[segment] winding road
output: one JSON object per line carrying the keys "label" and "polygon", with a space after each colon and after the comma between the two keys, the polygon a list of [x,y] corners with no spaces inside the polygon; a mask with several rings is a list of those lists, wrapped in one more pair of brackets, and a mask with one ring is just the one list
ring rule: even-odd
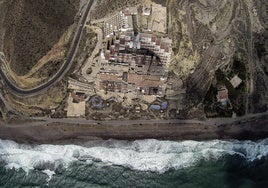
{"label": "winding road", "polygon": [[16,86],[8,77],[7,73],[5,73],[2,69],[1,67],[0,71],[0,75],[3,80],[6,84],[14,93],[22,95],[34,95],[39,93],[48,89],[54,84],[58,81],[62,79],[63,76],[67,73],[71,66],[77,50],[85,24],[86,24],[87,18],[91,8],[94,0],[90,0],[87,5],[86,9],[83,15],[80,20],[79,25],[76,32],[70,49],[67,55],[66,61],[64,63],[58,72],[47,82],[34,88],[30,89],[23,89]]}

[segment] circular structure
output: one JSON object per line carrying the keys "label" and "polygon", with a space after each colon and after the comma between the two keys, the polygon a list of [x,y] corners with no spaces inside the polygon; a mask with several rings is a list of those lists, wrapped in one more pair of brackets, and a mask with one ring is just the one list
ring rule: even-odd
{"label": "circular structure", "polygon": [[93,109],[97,109],[97,110],[105,108],[104,107],[104,100],[99,96],[94,96],[89,100],[90,104],[90,107]]}
{"label": "circular structure", "polygon": [[167,110],[168,106],[168,102],[166,101],[157,101],[153,103],[152,103],[150,107],[151,111],[162,111]]}

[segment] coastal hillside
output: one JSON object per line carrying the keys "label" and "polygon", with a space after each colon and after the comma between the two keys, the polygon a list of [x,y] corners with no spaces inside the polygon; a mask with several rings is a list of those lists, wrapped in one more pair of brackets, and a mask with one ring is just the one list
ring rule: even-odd
{"label": "coastal hillside", "polygon": [[[46,88],[46,92],[40,91],[33,91],[29,98],[12,93],[4,97],[12,108],[24,114],[36,116],[67,117],[77,117],[98,120],[129,119],[197,119],[203,120],[208,118],[245,116],[249,114],[266,112],[268,108],[268,39],[267,0],[227,0],[223,1],[207,0],[193,0],[189,1],[175,0],[105,0],[91,1],[69,0],[53,0],[49,1],[41,0],[0,0],[0,51],[3,51],[4,57],[2,64],[6,69],[6,73],[14,84],[23,89],[37,88],[41,83],[45,83],[58,72],[65,72],[59,77],[61,82],[53,82]],[[60,71],[61,65],[69,65],[66,55],[68,51],[75,32],[80,30],[82,34],[76,35],[81,39],[77,43],[75,51],[70,61],[70,67]],[[84,17],[84,24],[78,23]],[[88,10],[87,15],[82,13]]]}
{"label": "coastal hillside", "polygon": [[4,46],[3,46],[6,57],[9,60],[11,69],[18,75],[25,75],[41,58],[47,54],[68,28],[68,27],[74,23],[74,19],[79,7],[79,0],[48,0],[50,1],[42,0],[15,0],[5,2],[6,12],[5,19],[1,26],[5,28]]}

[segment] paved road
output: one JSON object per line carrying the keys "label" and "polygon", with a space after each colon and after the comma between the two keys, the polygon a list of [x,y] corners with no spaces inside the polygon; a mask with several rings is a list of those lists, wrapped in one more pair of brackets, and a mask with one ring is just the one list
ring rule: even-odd
{"label": "paved road", "polygon": [[24,123],[19,123],[21,124],[15,123],[11,123],[7,124],[3,122],[0,122],[0,124],[11,127],[29,127],[36,126],[45,125],[53,123],[72,124],[75,125],[96,125],[125,126],[137,125],[160,124],[189,124],[212,125],[220,125],[233,124],[238,124],[254,120],[256,121],[264,119],[262,118],[267,118],[268,112],[263,112],[265,113],[253,114],[248,114],[245,116],[234,118],[215,118],[209,119],[205,121],[201,121],[193,119],[185,120],[176,119],[162,120],[152,119],[154,120],[117,120],[103,121],[89,120],[82,118],[59,118],[39,117],[35,117],[29,118],[27,119],[31,122],[27,121]]}
{"label": "paved road", "polygon": [[5,81],[6,85],[14,92],[21,95],[31,95],[38,94],[39,92],[47,90],[49,88],[55,83],[61,79],[67,73],[71,66],[74,58],[81,38],[82,32],[88,16],[90,10],[92,6],[94,0],[90,0],[82,17],[80,21],[79,26],[74,37],[70,50],[67,55],[66,61],[65,62],[58,72],[47,82],[37,87],[30,89],[23,89],[18,87],[11,81],[9,79],[2,69],[0,69],[0,74],[1,78]]}

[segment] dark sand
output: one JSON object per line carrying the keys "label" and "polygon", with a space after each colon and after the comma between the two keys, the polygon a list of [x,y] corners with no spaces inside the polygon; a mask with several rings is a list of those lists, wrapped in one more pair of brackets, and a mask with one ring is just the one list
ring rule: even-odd
{"label": "dark sand", "polygon": [[83,142],[94,139],[119,139],[124,140],[147,139],[174,140],[200,140],[223,139],[255,140],[266,138],[268,138],[268,121],[267,116],[263,117],[258,119],[250,120],[246,122],[238,122],[226,125],[214,125],[192,124],[164,124],[142,125],[126,125],[122,126],[102,125],[79,125],[55,123],[47,125],[27,126],[20,127],[19,125],[10,127],[8,126],[0,126],[0,139],[8,139],[16,141],[20,143],[56,143],[73,144],[71,143]]}

